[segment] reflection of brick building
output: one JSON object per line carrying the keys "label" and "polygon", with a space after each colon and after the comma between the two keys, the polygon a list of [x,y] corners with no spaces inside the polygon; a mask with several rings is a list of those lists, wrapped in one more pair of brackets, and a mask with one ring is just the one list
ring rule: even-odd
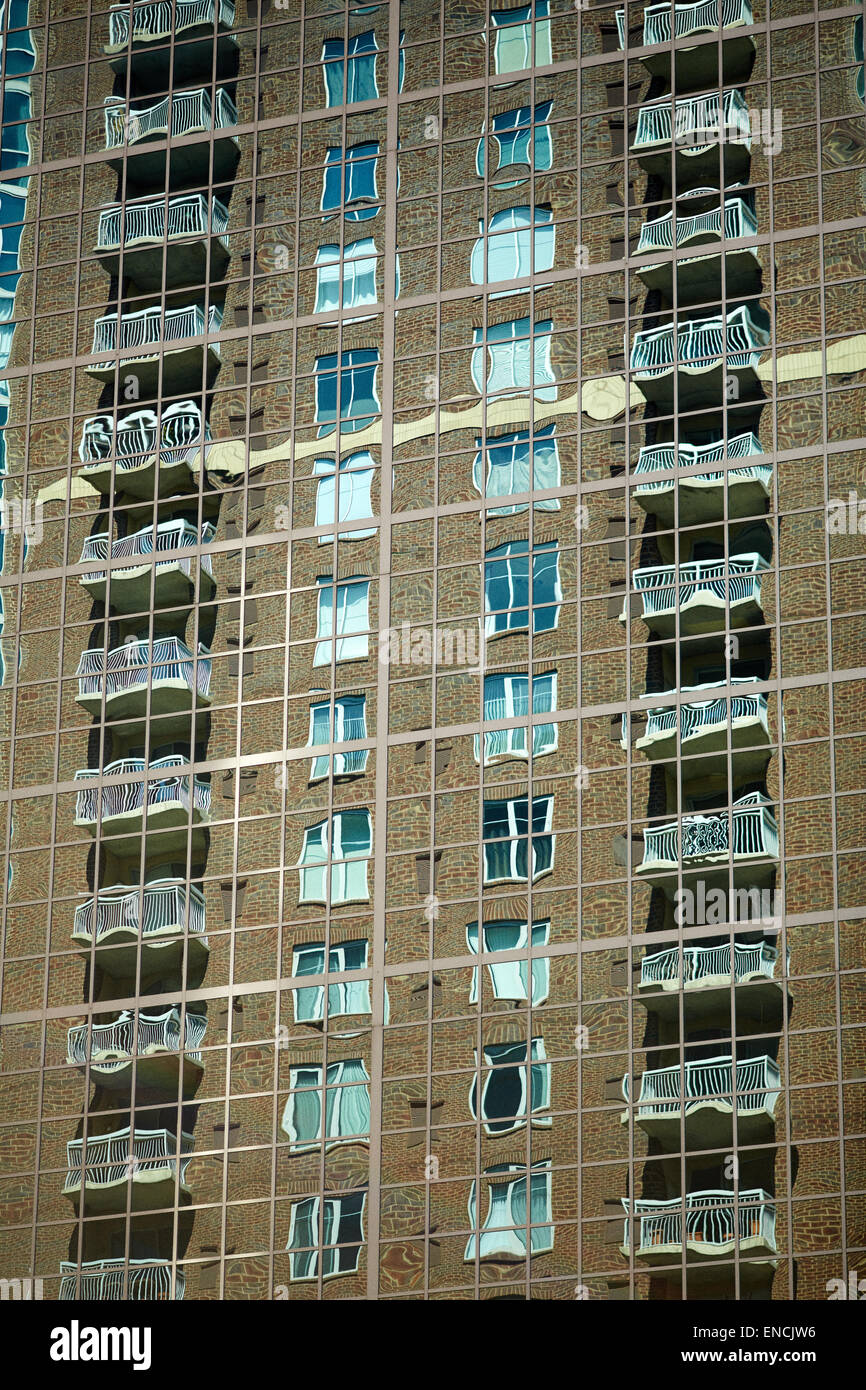
{"label": "reflection of brick building", "polygon": [[[862,538],[855,521],[863,470],[863,111],[850,16],[768,18],[743,0],[706,24],[706,7],[675,5],[675,40],[643,8],[576,10],[566,2],[277,6],[177,1],[172,33],[148,0],[95,16],[45,17],[33,0],[3,18],[33,46],[28,110],[9,98],[3,144],[28,171],[6,379],[4,498],[39,505],[41,532],[4,534],[2,727],[7,848],[0,1123],[0,1277],[44,1279],[45,1296],[232,1298],[821,1298],[862,1248],[863,1020]],[[854,527],[828,529],[828,503],[853,498]]]}

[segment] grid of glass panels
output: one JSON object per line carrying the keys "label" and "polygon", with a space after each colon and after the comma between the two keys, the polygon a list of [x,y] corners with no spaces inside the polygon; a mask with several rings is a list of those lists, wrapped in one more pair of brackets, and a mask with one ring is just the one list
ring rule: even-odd
{"label": "grid of glass panels", "polygon": [[39,1280],[44,1298],[294,1298],[817,1299],[862,1263],[863,1119],[863,517],[864,112],[859,11],[761,3],[641,6],[483,3],[178,0],[52,12],[48,0],[10,0],[3,12],[3,409],[2,722],[5,873],[0,1278]]}

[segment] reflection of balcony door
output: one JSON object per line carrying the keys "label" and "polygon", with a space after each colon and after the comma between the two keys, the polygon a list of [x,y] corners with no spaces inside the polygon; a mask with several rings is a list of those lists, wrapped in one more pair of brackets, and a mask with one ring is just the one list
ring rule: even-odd
{"label": "reflection of balcony door", "polygon": [[693,544],[690,559],[694,561],[715,561],[724,559],[724,547],[721,542],[706,540],[696,540]]}
{"label": "reflection of balcony door", "polygon": [[[687,1190],[692,1193],[723,1190],[727,1189],[730,1183],[730,1178],[726,1177],[723,1163],[719,1163],[693,1169],[687,1180]],[[678,1192],[673,1192],[671,1196],[679,1196]]]}
{"label": "reflection of balcony door", "polygon": [[716,1027],[711,1029],[697,1029],[690,1032],[684,1044],[684,1059],[686,1063],[707,1060],[724,1055],[731,1047],[731,1028]]}
{"label": "reflection of balcony door", "polygon": [[684,797],[684,810],[698,814],[704,814],[718,812],[728,805],[727,793],[721,791],[699,796],[688,795]]}
{"label": "reflection of balcony door", "polygon": [[759,553],[769,564],[772,560],[772,539],[765,521],[755,521],[739,530],[736,536],[735,549],[732,548],[732,556]]}
{"label": "reflection of balcony door", "polygon": [[[160,1233],[156,1230],[141,1230],[130,1233],[129,1244],[129,1259],[155,1260],[171,1257],[162,1255],[161,1248]],[[112,1232],[110,1236],[109,1258],[123,1260],[125,1256],[125,1236],[123,1232]]]}
{"label": "reflection of balcony door", "polygon": [[688,795],[683,797],[685,810],[699,814],[716,814],[726,810],[730,806],[750,793],[766,791],[762,782],[748,782],[735,787],[729,802],[726,791],[719,791],[703,796]]}
{"label": "reflection of balcony door", "polygon": [[[769,665],[766,659],[731,659],[731,678],[755,677],[759,680],[767,680],[769,676]],[[715,663],[707,666],[695,665],[690,683],[697,685],[727,682],[727,673],[723,663]]]}

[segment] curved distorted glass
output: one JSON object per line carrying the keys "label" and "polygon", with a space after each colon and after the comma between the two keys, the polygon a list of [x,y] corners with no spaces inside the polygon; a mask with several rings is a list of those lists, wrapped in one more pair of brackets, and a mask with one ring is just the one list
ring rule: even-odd
{"label": "curved distorted glass", "polygon": [[[484,449],[484,438],[476,437],[477,452],[473,464],[473,481],[477,491],[487,497],[505,497],[537,490],[546,490],[559,487],[561,482],[560,462],[555,423],[533,431],[519,430],[487,437]],[[529,503],[516,503],[511,505],[487,509],[487,516],[504,516],[528,509]],[[532,504],[535,510],[556,511],[560,509],[559,498],[535,499]]]}
{"label": "curved distorted glass", "polygon": [[532,327],[528,318],[490,324],[487,328],[475,327],[471,369],[472,379],[480,394],[533,394],[537,400],[553,401],[557,399],[556,377],[551,360],[552,344],[552,322],[548,320],[539,321]]}
{"label": "curved distorted glass", "polygon": [[[375,471],[375,465],[369,450],[354,453],[341,460],[337,469],[334,459],[321,458],[314,460],[313,475],[319,479],[316,495],[315,525],[319,527],[372,517],[371,487]],[[376,527],[353,530],[339,534],[339,541],[359,540],[375,535]],[[319,537],[319,544],[331,544],[334,537],[324,534]]]}
{"label": "curved distorted glass", "polygon": [[[502,920],[481,924],[481,931],[484,953],[512,952],[546,944],[550,936],[550,921],[546,920],[533,922],[530,933],[527,922]],[[512,1000],[520,1002],[528,1000],[529,964],[525,958],[505,961],[488,961],[486,967],[489,975],[494,998],[498,1000]],[[549,996],[549,957],[533,958],[531,965],[532,992],[531,1001],[537,1006]],[[473,954],[479,954],[479,923],[468,924],[466,931],[468,947]],[[469,1003],[477,1003],[479,996],[479,970],[474,968]]]}
{"label": "curved distorted glass", "polygon": [[302,852],[297,865],[300,871],[300,902],[338,903],[367,900],[369,896],[367,869],[372,850],[372,825],[370,813],[366,808],[337,812],[331,817],[306,828]]}
{"label": "curved distorted glass", "polygon": [[[479,1232],[470,1236],[465,1249],[464,1260],[506,1257],[524,1258],[528,1252],[536,1254],[553,1249],[554,1237],[550,1160],[531,1165],[528,1175],[526,1169],[516,1164],[495,1165],[485,1170],[487,1210]],[[470,1228],[477,1227],[477,1183],[473,1181],[468,1207]],[[529,1183],[529,1201],[527,1205],[527,1179]]]}
{"label": "curved distorted glass", "polygon": [[483,222],[479,222],[481,236],[474,245],[471,258],[471,279],[473,284],[482,284],[488,281],[512,280],[551,269],[554,263],[555,247],[555,228],[550,207],[517,206],[498,212],[492,217],[486,235]]}
{"label": "curved distorted glass", "polygon": [[316,313],[357,307],[376,303],[376,245],[371,237],[346,244],[341,253],[338,243],[319,246],[316,257],[317,275]]}
{"label": "curved distorted glass", "polygon": [[379,210],[378,206],[365,206],[377,202],[377,170],[379,150],[379,141],[367,141],[344,150],[340,147],[332,147],[327,150],[321,205],[322,212],[331,212],[343,208],[345,219],[349,221],[365,220],[376,216]]}
{"label": "curved distorted glass", "polygon": [[[553,167],[553,141],[549,120],[553,106],[552,100],[531,106],[521,107],[495,114],[490,123],[491,161],[496,161],[491,170],[494,175],[506,172],[514,165],[525,165],[536,173],[546,172]],[[487,137],[482,134],[476,153],[476,167],[479,177],[484,177],[485,153]],[[509,187],[523,180],[501,183],[497,178],[496,187]]]}
{"label": "curved distorted glass", "polygon": [[551,42],[548,0],[530,0],[529,4],[512,8],[492,10],[490,17],[494,32],[494,62],[496,74],[505,74],[551,63]]}
{"label": "curved distorted glass", "polygon": [[[306,943],[294,947],[292,970],[293,975],[335,973],[366,969],[368,956],[368,940],[361,939],[332,946],[326,953],[325,943]],[[328,984],[327,1017],[351,1014],[369,1014],[371,1010],[369,981],[362,980]],[[293,997],[296,1022],[322,1021],[324,1017],[325,985],[295,989]]]}
{"label": "curved distorted glass", "polygon": [[529,624],[529,605],[532,605],[532,628],[535,633],[557,628],[562,594],[559,577],[559,561],[558,542],[554,541],[530,548],[528,541],[520,540],[505,543],[486,552],[484,569],[485,636],[492,637],[515,628],[527,628]]}
{"label": "curved distorted glass", "polygon": [[548,794],[530,799],[524,796],[499,800],[485,799],[483,803],[483,851],[485,884],[510,881],[534,881],[553,868],[556,836],[552,833],[554,798]]}
{"label": "curved distorted glass", "polygon": [[368,650],[369,610],[369,579],[351,579],[335,584],[329,575],[318,578],[317,635],[318,640],[313,659],[313,666],[329,665],[333,656],[336,662],[366,657]]}
{"label": "curved distorted glass", "polygon": [[378,349],[351,349],[340,354],[325,354],[315,359],[315,421],[321,425],[320,437],[332,432],[338,422],[342,431],[360,430],[370,423],[370,417],[379,413],[381,408],[376,385],[379,354]]}
{"label": "curved distorted glass", "polygon": [[322,57],[326,99],[326,106],[331,107],[374,99],[379,96],[376,72],[376,56],[379,48],[373,30],[347,38],[330,38],[324,41]]}
{"label": "curved distorted glass", "polygon": [[[366,713],[366,696],[362,695],[336,696],[332,704],[329,700],[311,704],[309,745],[323,744],[355,741],[367,738]],[[334,776],[356,775],[365,772],[368,758],[368,749],[362,749],[333,754]],[[331,759],[326,754],[313,757],[310,774],[310,782],[327,776]]]}
{"label": "curved distorted glass", "polygon": [[283,1112],[282,1128],[289,1136],[293,1150],[317,1144],[321,1140],[344,1140],[352,1138],[364,1138],[369,1135],[370,1113],[369,1076],[364,1062],[360,1057],[330,1064],[326,1067],[307,1065],[290,1068],[290,1093]]}

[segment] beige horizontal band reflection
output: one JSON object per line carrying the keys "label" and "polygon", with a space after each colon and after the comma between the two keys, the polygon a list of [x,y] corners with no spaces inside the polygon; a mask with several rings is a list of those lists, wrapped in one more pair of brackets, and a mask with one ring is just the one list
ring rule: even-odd
{"label": "beige horizontal band reflection", "polygon": [[[617,419],[626,409],[627,380],[623,375],[614,375],[585,382],[581,390],[555,402],[539,401],[526,397],[479,401],[465,410],[434,409],[420,419],[393,423],[393,444],[395,448],[424,437],[468,428],[478,430],[542,423],[564,415],[583,414],[597,421]],[[848,375],[866,369],[866,333],[831,343],[826,347],[826,370],[821,349],[778,354],[764,354],[755,372],[760,380],[781,382],[814,380],[835,375]],[[249,458],[257,466],[321,455],[327,448],[327,438],[297,442],[292,450],[287,441],[249,455],[245,442],[235,440],[212,443],[207,448],[207,473],[219,477],[236,477],[247,472]],[[78,472],[69,480],[61,479],[37,493],[40,502],[98,496],[98,491]],[[352,452],[382,444],[383,424],[380,418],[363,431],[353,432],[344,452]],[[631,382],[628,403],[634,409],[646,402],[635,380]],[[191,471],[198,471],[193,461]]]}

